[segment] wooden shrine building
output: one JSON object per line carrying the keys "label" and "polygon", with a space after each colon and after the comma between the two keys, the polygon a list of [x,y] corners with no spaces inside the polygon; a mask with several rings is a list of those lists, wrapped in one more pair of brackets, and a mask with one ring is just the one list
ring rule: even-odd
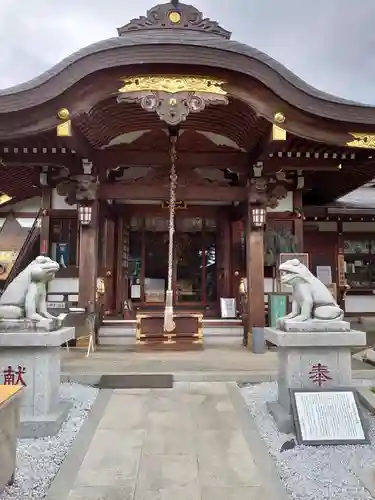
{"label": "wooden shrine building", "polygon": [[[281,253],[306,253],[312,273],[327,271],[339,303],[357,295],[370,299],[363,311],[356,302],[352,313],[372,313],[375,281],[375,209],[339,207],[335,201],[375,178],[375,108],[341,99],[312,88],[270,57],[253,48],[231,40],[231,34],[214,21],[206,18],[194,7],[177,2],[157,5],[144,15],[119,28],[117,36],[82,49],[30,82],[0,91],[0,186],[3,218],[0,242],[4,286],[25,260],[42,251],[63,264],[51,292],[85,307],[96,302],[98,277],[105,319],[133,318],[135,313],[163,313],[166,297],[175,314],[199,314],[212,319],[220,318],[220,298],[236,298],[240,303],[241,279],[247,278],[248,299],[245,313],[250,328],[266,324],[268,294],[277,291],[277,264]],[[23,218],[29,220],[18,247],[13,249],[12,223]]]}

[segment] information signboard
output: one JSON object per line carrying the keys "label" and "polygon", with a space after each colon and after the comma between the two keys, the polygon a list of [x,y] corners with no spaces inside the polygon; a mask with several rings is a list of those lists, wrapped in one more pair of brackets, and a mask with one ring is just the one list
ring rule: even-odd
{"label": "information signboard", "polygon": [[338,389],[320,390],[291,390],[292,411],[295,424],[297,440],[299,444],[312,445],[328,445],[361,444],[369,443],[368,435],[364,426],[359,407],[356,391],[351,388],[336,388]]}
{"label": "information signboard", "polygon": [[220,298],[220,302],[221,316],[223,318],[236,318],[237,314],[236,305],[236,299],[234,298]]}

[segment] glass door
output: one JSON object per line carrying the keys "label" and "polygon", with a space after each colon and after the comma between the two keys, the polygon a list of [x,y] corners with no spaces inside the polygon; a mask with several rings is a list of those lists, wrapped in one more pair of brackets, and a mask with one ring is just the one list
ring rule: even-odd
{"label": "glass door", "polygon": [[147,303],[164,303],[168,282],[168,219],[165,217],[147,217],[145,220],[144,243],[145,248],[144,277],[144,301]]}
{"label": "glass door", "polygon": [[203,246],[203,235],[200,230],[195,232],[176,232],[176,243],[175,247],[176,263],[176,284],[175,289],[177,302],[182,304],[185,303],[199,303],[203,301],[202,290],[203,281],[202,278],[202,263],[204,247]]}
{"label": "glass door", "polygon": [[202,305],[211,302],[215,302],[217,298],[216,259],[216,231],[210,222],[203,218],[197,217],[185,217],[176,220],[175,265],[175,284],[176,302],[181,305],[186,304],[198,304]]}
{"label": "glass door", "polygon": [[[178,214],[176,218],[176,230],[174,240],[173,278],[174,301],[176,305],[184,306],[214,304],[218,297],[217,274],[217,244],[216,219],[209,219]],[[129,296],[133,301],[145,304],[164,305],[168,281],[168,225],[169,221],[167,216],[146,217],[131,218],[130,230],[129,263]]]}

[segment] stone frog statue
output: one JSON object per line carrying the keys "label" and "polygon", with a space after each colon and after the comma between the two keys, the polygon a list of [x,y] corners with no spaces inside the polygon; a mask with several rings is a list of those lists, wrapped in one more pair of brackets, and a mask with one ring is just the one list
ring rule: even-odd
{"label": "stone frog statue", "polygon": [[292,301],[292,312],[286,316],[278,320],[278,326],[281,327],[289,323],[311,321],[342,321],[344,316],[344,312],[338,305],[330,292],[325,285],[308,270],[308,268],[297,259],[293,259],[287,261],[279,266],[281,281],[283,284],[292,286],[293,290]]}
{"label": "stone frog statue", "polygon": [[57,318],[48,313],[46,302],[46,285],[55,277],[55,273],[59,270],[59,264],[48,257],[42,256],[38,256],[10,283],[3,293],[0,299],[0,320],[13,320],[26,319],[37,322],[44,321],[47,319],[56,321]]}

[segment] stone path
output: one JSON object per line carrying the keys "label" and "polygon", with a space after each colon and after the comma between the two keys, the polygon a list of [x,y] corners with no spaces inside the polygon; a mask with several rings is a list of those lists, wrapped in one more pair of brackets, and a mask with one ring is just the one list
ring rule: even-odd
{"label": "stone path", "polygon": [[184,383],[176,383],[174,390],[117,390],[113,392],[96,430],[68,496],[70,500],[272,500],[265,487],[268,480],[263,478],[262,465],[256,464],[242,430],[241,417],[235,409],[226,383]]}

